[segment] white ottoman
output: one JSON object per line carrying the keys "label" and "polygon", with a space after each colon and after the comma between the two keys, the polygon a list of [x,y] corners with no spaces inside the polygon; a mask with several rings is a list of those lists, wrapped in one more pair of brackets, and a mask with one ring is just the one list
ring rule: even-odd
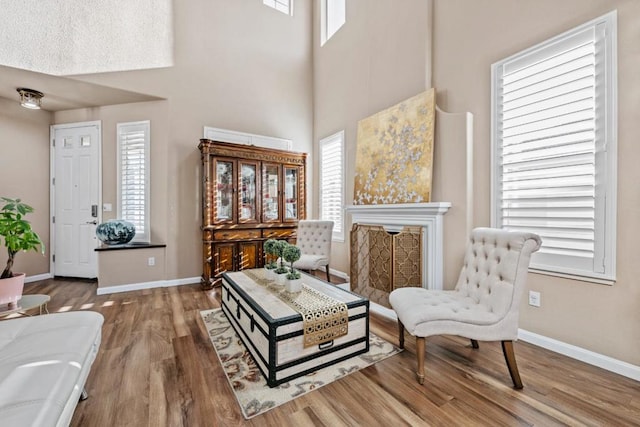
{"label": "white ottoman", "polygon": [[0,424],[10,426],[68,426],[83,390],[85,382],[100,345],[103,316],[99,313],[87,311],[61,313],[0,321]]}

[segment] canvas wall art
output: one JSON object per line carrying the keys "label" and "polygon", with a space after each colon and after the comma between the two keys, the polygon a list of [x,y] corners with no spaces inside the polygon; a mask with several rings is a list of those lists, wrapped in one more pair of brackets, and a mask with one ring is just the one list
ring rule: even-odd
{"label": "canvas wall art", "polygon": [[356,156],[356,168],[354,192],[354,205],[360,205],[411,203],[429,202],[431,195],[435,109],[435,89],[432,88],[358,122]]}

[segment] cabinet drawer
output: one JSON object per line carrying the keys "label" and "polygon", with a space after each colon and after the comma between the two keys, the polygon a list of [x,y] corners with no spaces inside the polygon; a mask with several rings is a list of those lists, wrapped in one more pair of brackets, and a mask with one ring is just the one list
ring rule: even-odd
{"label": "cabinet drawer", "polygon": [[263,229],[262,233],[264,238],[285,238],[293,236],[295,236],[295,229]]}
{"label": "cabinet drawer", "polygon": [[214,240],[236,240],[253,239],[260,238],[261,234],[260,230],[223,230],[221,231],[216,231],[214,234]]}

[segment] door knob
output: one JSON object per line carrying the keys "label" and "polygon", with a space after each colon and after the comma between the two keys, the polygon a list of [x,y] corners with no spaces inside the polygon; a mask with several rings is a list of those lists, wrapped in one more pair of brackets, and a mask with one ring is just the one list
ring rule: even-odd
{"label": "door knob", "polygon": [[97,220],[92,220],[94,221],[87,221],[86,224],[90,224],[97,225],[98,221],[97,223]]}

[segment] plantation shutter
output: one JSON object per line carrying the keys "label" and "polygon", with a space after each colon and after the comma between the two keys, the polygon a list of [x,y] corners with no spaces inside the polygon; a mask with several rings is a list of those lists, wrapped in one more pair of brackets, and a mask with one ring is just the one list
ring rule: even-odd
{"label": "plantation shutter", "polygon": [[118,153],[119,195],[118,214],[119,218],[132,222],[136,229],[136,235],[133,241],[149,242],[150,233],[149,226],[149,154],[150,124],[148,120],[144,122],[118,124]]}
{"label": "plantation shutter", "polygon": [[605,273],[604,246],[605,192],[599,181],[600,171],[605,171],[606,142],[606,108],[604,76],[606,53],[604,48],[605,26],[594,24],[493,65],[494,95],[494,125],[496,176],[494,183],[496,225],[503,228],[538,233],[543,241],[540,251],[532,257],[532,268],[576,274]]}
{"label": "plantation shutter", "polygon": [[344,179],[343,172],[344,168],[343,149],[343,131],[337,134],[324,139],[320,142],[320,219],[325,220],[330,220],[334,222],[333,235],[335,239],[344,239],[343,205],[344,203],[343,196],[343,187]]}

